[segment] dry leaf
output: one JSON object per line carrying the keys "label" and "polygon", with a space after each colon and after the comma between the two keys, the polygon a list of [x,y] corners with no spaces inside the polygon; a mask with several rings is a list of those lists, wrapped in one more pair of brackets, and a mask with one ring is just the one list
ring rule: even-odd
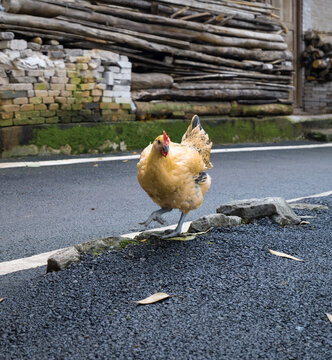
{"label": "dry leaf", "polygon": [[125,163],[126,162],[128,162],[127,158],[126,160],[121,161]]}
{"label": "dry leaf", "polygon": [[96,167],[100,166],[97,164],[92,165],[95,167]]}
{"label": "dry leaf", "polygon": [[332,323],[332,314],[326,313],[326,315],[331,323]]}
{"label": "dry leaf", "polygon": [[165,240],[169,240],[184,241],[189,241],[195,239],[196,236],[194,235],[186,235],[188,236],[183,236],[168,238]]}
{"label": "dry leaf", "polygon": [[138,153],[135,151],[132,153],[135,155]]}
{"label": "dry leaf", "polygon": [[171,296],[167,294],[162,292],[158,292],[142,300],[136,302],[139,304],[143,305],[147,304],[151,304],[165,299],[171,297]]}
{"label": "dry leaf", "polygon": [[298,261],[302,261],[304,260],[295,257],[291,255],[286,254],[281,252],[275,251],[268,248],[269,252],[274,255],[290,259]]}
{"label": "dry leaf", "polygon": [[147,240],[148,239],[144,239],[140,240],[140,242],[146,242]]}
{"label": "dry leaf", "polygon": [[0,303],[4,301],[5,298],[0,298]]}
{"label": "dry leaf", "polygon": [[310,222],[306,221],[305,222],[304,220],[300,222],[300,225],[303,225],[310,224]]}

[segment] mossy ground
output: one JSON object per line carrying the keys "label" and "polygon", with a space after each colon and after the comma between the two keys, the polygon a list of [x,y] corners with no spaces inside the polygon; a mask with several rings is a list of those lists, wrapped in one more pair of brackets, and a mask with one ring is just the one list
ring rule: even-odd
{"label": "mossy ground", "polygon": [[[158,120],[160,121],[136,122],[125,122],[110,124],[100,124],[92,126],[85,126],[83,125],[65,128],[55,125],[39,129],[35,129],[30,143],[40,147],[44,145],[57,149],[69,143],[73,154],[86,153],[92,150],[100,152],[108,152],[113,149],[104,147],[102,151],[100,149],[107,140],[117,144],[124,143],[127,150],[135,150],[142,149],[146,146],[165,130],[173,142],[180,142],[181,138],[189,124],[189,120]],[[215,145],[220,144],[240,143],[249,142],[269,142],[285,140],[293,140],[301,137],[301,130],[300,125],[293,124],[285,118],[268,118],[264,119],[252,118],[225,118],[216,120],[206,120],[202,119],[201,123]]]}

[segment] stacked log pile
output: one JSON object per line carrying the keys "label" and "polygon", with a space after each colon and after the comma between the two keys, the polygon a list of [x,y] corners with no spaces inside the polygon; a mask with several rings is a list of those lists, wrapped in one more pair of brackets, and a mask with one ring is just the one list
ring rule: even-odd
{"label": "stacked log pile", "polygon": [[63,43],[66,48],[71,47],[90,49],[99,48],[110,50],[128,56],[133,65],[132,84],[132,99],[138,101],[164,100],[181,101],[234,101],[245,104],[291,104],[290,93],[292,89],[292,55],[288,50],[283,35],[287,30],[274,13],[277,9],[263,2],[238,0],[161,0],[157,1],[137,0],[97,0],[93,1],[75,0],[3,0],[4,12],[0,13],[0,28],[12,31],[23,36],[29,35],[55,39]]}
{"label": "stacked log pile", "polygon": [[306,80],[311,81],[332,81],[332,36],[325,35],[316,31],[309,30],[305,33],[304,38],[306,47],[301,56],[301,62],[305,68],[305,72]]}

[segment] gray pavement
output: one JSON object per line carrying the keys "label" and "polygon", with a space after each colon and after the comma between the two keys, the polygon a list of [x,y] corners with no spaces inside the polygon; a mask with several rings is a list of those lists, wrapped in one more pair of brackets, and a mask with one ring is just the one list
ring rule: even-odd
{"label": "gray pavement", "polygon": [[[136,159],[125,162],[120,161],[49,167],[4,169],[0,170],[0,227],[0,261],[7,261],[77,244],[88,240],[141,230],[138,223],[146,219],[152,210],[158,209],[139,186],[136,177]],[[212,178],[212,185],[204,200],[202,207],[188,214],[188,221],[212,212],[222,203],[234,199],[241,199],[251,197],[280,196],[287,198],[293,198],[332,190],[332,148],[317,149],[289,150],[245,153],[233,153],[213,154],[211,158],[215,167],[209,171]],[[169,224],[178,223],[179,211],[174,211],[165,216]]]}

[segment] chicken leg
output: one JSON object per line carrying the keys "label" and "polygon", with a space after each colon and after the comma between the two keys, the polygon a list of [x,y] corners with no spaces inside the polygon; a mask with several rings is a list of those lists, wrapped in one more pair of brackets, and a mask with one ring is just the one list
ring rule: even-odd
{"label": "chicken leg", "polygon": [[161,215],[172,210],[173,209],[162,208],[158,210],[151,213],[147,220],[145,222],[141,222],[140,224],[145,226],[146,228],[152,221],[156,221],[163,225],[166,221],[161,217]]}
{"label": "chicken leg", "polygon": [[180,218],[177,226],[175,230],[168,234],[164,235],[160,238],[165,239],[166,239],[178,236],[181,234],[182,228],[185,218],[187,214],[183,213],[181,213],[181,217]]}

